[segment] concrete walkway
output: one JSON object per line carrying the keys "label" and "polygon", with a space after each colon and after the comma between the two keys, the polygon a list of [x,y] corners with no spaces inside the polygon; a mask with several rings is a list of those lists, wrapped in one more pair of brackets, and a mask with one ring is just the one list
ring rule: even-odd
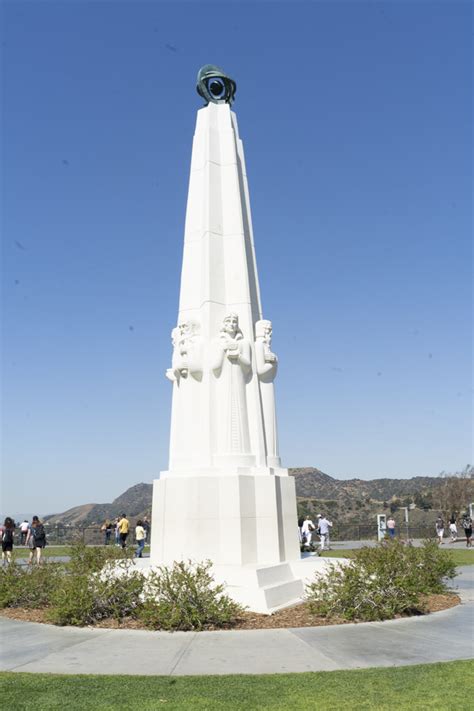
{"label": "concrete walkway", "polygon": [[118,630],[63,628],[2,618],[0,622],[1,645],[0,670],[11,671],[63,673],[155,675],[254,674],[314,671],[393,666],[473,658],[474,584],[474,566],[463,566],[454,584],[463,601],[462,605],[428,616],[382,622],[307,628],[271,630],[166,633],[135,630]]}

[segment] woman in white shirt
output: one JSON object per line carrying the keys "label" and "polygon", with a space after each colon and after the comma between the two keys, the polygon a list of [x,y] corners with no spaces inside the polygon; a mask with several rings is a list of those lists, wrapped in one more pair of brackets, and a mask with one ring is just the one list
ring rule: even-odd
{"label": "woman in white shirt", "polygon": [[144,549],[146,536],[145,531],[142,520],[138,520],[135,529],[135,538],[137,543],[137,547],[135,553],[135,557],[142,558],[143,551]]}

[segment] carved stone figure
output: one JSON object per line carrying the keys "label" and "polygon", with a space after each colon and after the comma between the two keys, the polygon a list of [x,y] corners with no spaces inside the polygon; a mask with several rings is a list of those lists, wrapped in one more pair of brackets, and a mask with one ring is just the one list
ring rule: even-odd
{"label": "carved stone figure", "polygon": [[218,416],[216,420],[218,452],[222,454],[248,454],[250,450],[250,443],[246,391],[246,385],[251,376],[251,347],[249,341],[245,339],[239,326],[238,314],[230,313],[224,319],[219,336],[213,341],[211,368],[217,380],[216,397],[215,404],[218,410]]}
{"label": "carved stone figure", "polygon": [[187,378],[189,374],[199,381],[202,376],[202,352],[201,339],[199,335],[199,324],[195,321],[194,320],[182,321],[177,327],[173,329],[171,335],[173,347],[172,367],[166,370],[166,377],[174,382],[179,382],[181,378]]}
{"label": "carved stone figure", "polygon": [[201,382],[203,373],[202,340],[200,333],[200,324],[192,320],[182,321],[172,332],[173,353],[172,360],[172,366],[166,371],[166,375],[173,383],[173,396],[170,443],[170,460],[175,467],[188,466],[193,460],[193,455],[196,449],[196,441],[200,436],[202,388]]}
{"label": "carved stone figure", "polygon": [[171,336],[171,340],[173,348],[172,363],[172,367],[167,369],[165,375],[171,382],[175,382],[178,378],[179,374],[178,361],[177,357],[178,353],[177,347],[178,345],[180,330],[178,327],[172,328]]}
{"label": "carved stone figure", "polygon": [[273,382],[277,374],[278,358],[271,350],[272,324],[270,320],[261,320],[255,323],[256,336],[255,347],[256,367],[259,380],[262,404],[268,466],[281,466],[278,452],[278,444],[274,389]]}

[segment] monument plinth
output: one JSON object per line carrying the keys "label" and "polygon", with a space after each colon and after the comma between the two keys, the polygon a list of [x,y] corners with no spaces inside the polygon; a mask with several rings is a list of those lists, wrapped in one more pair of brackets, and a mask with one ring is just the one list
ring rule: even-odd
{"label": "monument plinth", "polygon": [[176,560],[212,560],[216,578],[227,582],[229,594],[256,611],[267,612],[299,600],[304,586],[292,570],[300,557],[294,479],[281,467],[278,446],[274,385],[279,360],[272,350],[272,323],[263,318],[255,254],[243,147],[231,104],[236,87],[234,82],[217,68],[208,65],[200,71],[198,89],[208,105],[198,111],[193,145],[186,217],[178,319],[171,335],[173,351],[171,365],[165,374],[173,385],[169,466],[153,484],[151,564],[168,564]]}

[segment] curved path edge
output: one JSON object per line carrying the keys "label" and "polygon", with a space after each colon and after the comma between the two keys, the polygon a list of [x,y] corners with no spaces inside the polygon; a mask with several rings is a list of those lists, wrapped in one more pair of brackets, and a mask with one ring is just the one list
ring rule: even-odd
{"label": "curved path edge", "polygon": [[398,666],[473,658],[474,593],[473,589],[474,569],[467,566],[462,569],[454,587],[463,601],[461,605],[423,617],[407,618],[390,621],[290,629],[170,633],[139,630],[118,630],[83,628],[63,628],[2,618],[0,622],[1,646],[0,668],[5,671],[61,673],[155,675],[201,675],[278,673],[337,670],[359,668]]}

